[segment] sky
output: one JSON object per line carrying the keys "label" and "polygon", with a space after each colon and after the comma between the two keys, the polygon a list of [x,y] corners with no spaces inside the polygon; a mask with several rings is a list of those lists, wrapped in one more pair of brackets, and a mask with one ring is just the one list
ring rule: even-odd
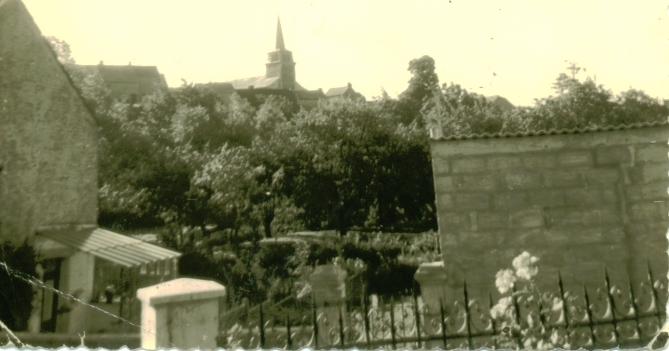
{"label": "sky", "polygon": [[516,105],[530,106],[534,100],[554,94],[550,86],[571,61],[588,70],[578,75],[583,79],[589,76],[616,94],[631,88],[642,90],[652,97],[669,99],[669,15],[666,0],[488,0],[381,0],[356,1],[350,0],[252,0],[236,1],[214,0],[58,0],[23,0],[44,35],[57,37],[70,45],[73,58],[80,64],[144,65],[157,66],[172,87],[187,83],[221,82],[264,75],[267,53],[275,49],[276,19],[280,16],[286,46],[295,59],[297,81],[307,89],[342,87],[349,83],[370,100],[384,90],[393,97],[405,90],[409,79],[408,62],[427,54],[434,59],[440,82],[459,84],[469,91],[488,96],[500,94]]}

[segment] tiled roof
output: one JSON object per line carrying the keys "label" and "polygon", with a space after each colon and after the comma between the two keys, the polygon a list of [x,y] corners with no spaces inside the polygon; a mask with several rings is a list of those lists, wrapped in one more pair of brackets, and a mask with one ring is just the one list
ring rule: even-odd
{"label": "tiled roof", "polygon": [[295,88],[292,90],[297,91],[303,91],[308,90],[302,86],[297,82],[293,83],[295,84]]}
{"label": "tiled roof", "polygon": [[159,72],[156,66],[109,65],[101,65],[81,65],[84,69],[91,70],[96,70],[100,75],[106,84],[111,88],[112,92],[127,93],[148,94],[157,91],[159,87],[168,87],[164,75]]}
{"label": "tiled roof", "polygon": [[339,96],[343,95],[346,91],[346,90],[350,88],[349,86],[345,86],[343,87],[331,88],[327,91],[325,95],[328,97]]}
{"label": "tiled roof", "polygon": [[109,65],[96,65],[99,71],[106,81],[111,82],[122,82],[135,81],[144,78],[144,79],[151,78],[158,80],[160,80],[162,75],[159,72],[156,66]]}
{"label": "tiled roof", "polygon": [[274,77],[268,78],[264,76],[260,76],[258,77],[246,78],[234,80],[230,82],[235,89],[247,89],[252,86],[255,88],[259,88],[272,87],[273,84],[279,80],[279,77]]}
{"label": "tiled roof", "polygon": [[579,134],[591,132],[626,130],[669,125],[669,121],[656,122],[646,122],[615,126],[595,127],[591,127],[568,129],[540,131],[519,132],[511,133],[498,133],[490,134],[486,133],[482,134],[458,135],[453,135],[445,137],[431,138],[432,140],[441,141],[459,140],[480,139],[500,138],[523,137],[566,134]]}
{"label": "tiled roof", "polygon": [[485,98],[487,101],[498,106],[504,111],[509,111],[513,109],[514,105],[509,102],[508,99],[498,95],[493,95],[495,96],[489,96]]}
{"label": "tiled roof", "polygon": [[217,94],[230,94],[235,91],[234,86],[230,83],[199,83],[195,84],[195,88],[200,88],[205,90],[209,90]]}

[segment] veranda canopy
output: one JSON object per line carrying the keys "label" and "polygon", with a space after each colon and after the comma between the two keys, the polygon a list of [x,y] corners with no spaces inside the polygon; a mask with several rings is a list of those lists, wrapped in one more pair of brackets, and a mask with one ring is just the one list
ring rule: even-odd
{"label": "veranda canopy", "polygon": [[136,267],[147,264],[179,258],[181,253],[170,250],[147,243],[140,240],[99,228],[92,229],[66,230],[68,229],[50,230],[38,230],[37,235],[41,237],[49,239],[72,248],[120,265],[126,267]]}

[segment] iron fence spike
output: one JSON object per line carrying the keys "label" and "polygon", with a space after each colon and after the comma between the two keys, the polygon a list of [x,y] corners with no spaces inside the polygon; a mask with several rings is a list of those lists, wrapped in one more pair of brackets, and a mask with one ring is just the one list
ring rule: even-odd
{"label": "iron fence spike", "polygon": [[264,315],[263,311],[262,302],[259,307],[259,324],[260,340],[260,344],[261,348],[265,349],[265,341],[264,320]]}
{"label": "iron fence spike", "polygon": [[391,296],[390,301],[390,322],[392,343],[393,351],[397,348],[396,344],[396,340],[394,314],[394,300]]}
{"label": "iron fence spike", "polygon": [[440,319],[442,334],[442,338],[444,350],[448,349],[447,348],[447,339],[446,330],[445,317],[445,313],[443,305],[443,299],[444,298],[440,299]]}

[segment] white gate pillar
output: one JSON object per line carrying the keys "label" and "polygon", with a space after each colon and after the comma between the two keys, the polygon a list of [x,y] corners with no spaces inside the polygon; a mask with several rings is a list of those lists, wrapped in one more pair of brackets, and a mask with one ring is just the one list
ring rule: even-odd
{"label": "white gate pillar", "polygon": [[141,328],[141,348],[147,349],[168,348],[189,349],[198,348],[203,350],[208,349],[217,349],[216,340],[219,330],[219,317],[226,293],[225,287],[215,282],[188,278],[181,278],[137,290],[137,296],[142,305]]}

